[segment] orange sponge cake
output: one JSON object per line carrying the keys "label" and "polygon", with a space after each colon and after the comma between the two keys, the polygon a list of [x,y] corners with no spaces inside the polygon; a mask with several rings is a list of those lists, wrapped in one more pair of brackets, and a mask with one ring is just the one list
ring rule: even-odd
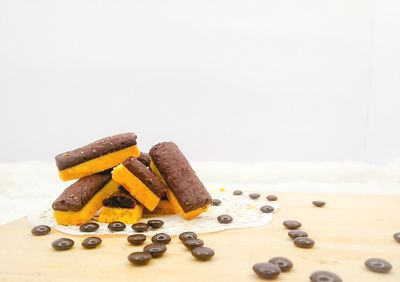
{"label": "orange sponge cake", "polygon": [[112,178],[121,185],[137,200],[149,210],[153,211],[159,203],[161,196],[165,193],[166,189],[165,185],[142,163],[134,157],[130,157],[112,171]]}
{"label": "orange sponge cake", "polygon": [[140,152],[136,144],[137,136],[133,133],[123,133],[98,140],[85,146],[60,154],[55,157],[57,167],[59,171],[59,175],[62,180],[69,180],[79,178],[99,172],[112,168],[131,156],[138,157]]}
{"label": "orange sponge cake", "polygon": [[152,160],[150,167],[153,172],[168,186],[166,193],[169,201],[174,206],[175,210],[181,214],[186,219],[191,219],[206,211],[212,199],[210,195],[191,167],[187,159],[173,142],[163,142],[152,147],[149,153]]}

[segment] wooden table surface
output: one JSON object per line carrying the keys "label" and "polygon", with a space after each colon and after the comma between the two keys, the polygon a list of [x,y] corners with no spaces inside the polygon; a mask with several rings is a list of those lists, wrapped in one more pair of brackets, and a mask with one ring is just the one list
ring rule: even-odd
{"label": "wooden table surface", "polygon": [[[400,244],[393,239],[393,233],[400,231],[400,196],[383,196],[277,193],[281,207],[269,225],[259,228],[232,230],[200,235],[206,245],[214,249],[216,254],[212,260],[204,262],[196,261],[175,236],[168,246],[168,251],[162,258],[154,259],[146,266],[132,266],[126,258],[131,252],[141,250],[143,246],[132,246],[127,243],[126,236],[104,236],[102,245],[98,249],[86,250],[81,247],[82,237],[65,235],[53,230],[49,235],[38,237],[31,235],[30,231],[32,227],[25,217],[0,227],[0,281],[182,281],[261,281],[252,270],[253,264],[266,261],[273,256],[286,256],[294,262],[294,269],[290,272],[281,274],[276,281],[309,281],[309,274],[317,270],[330,270],[340,275],[344,281],[400,281]],[[295,219],[303,222],[303,228],[316,242],[314,249],[302,249],[295,247],[287,235],[287,230],[282,225],[282,220]],[[392,263],[394,269],[388,274],[379,274],[368,271],[364,266],[364,261],[371,257],[384,258]],[[51,242],[60,237],[69,237],[75,240],[75,245],[70,251],[58,252],[51,249]],[[317,199],[324,200],[328,203],[324,208],[313,207],[311,201]]]}

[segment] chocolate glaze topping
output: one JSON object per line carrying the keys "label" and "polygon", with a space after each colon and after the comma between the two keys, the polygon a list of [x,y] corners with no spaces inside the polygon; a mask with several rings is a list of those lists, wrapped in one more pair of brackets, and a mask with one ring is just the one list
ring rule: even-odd
{"label": "chocolate glaze topping", "polygon": [[211,203],[212,199],[210,195],[202,183],[197,176],[186,158],[179,149],[174,142],[163,142],[152,147],[149,153],[152,160],[171,189],[174,195],[185,212],[188,212],[204,206]]}
{"label": "chocolate glaze topping", "polygon": [[103,172],[84,177],[80,179],[65,189],[57,199],[53,202],[52,206],[54,210],[67,211],[78,211],[82,209],[96,193],[102,189],[111,179],[111,174],[109,170]]}
{"label": "chocolate glaze topping", "polygon": [[150,154],[141,152],[141,154],[137,159],[147,167],[149,167],[151,162]]}
{"label": "chocolate glaze topping", "polygon": [[133,157],[130,157],[124,161],[123,164],[125,167],[141,181],[156,195],[160,197],[165,193],[166,189],[165,185],[143,164],[140,161]]}
{"label": "chocolate glaze topping", "polygon": [[130,193],[126,193],[119,191],[118,191],[107,198],[103,200],[103,205],[107,207],[124,208],[133,208],[135,207],[137,203],[136,199],[129,194]]}
{"label": "chocolate glaze topping", "polygon": [[137,137],[134,133],[124,133],[101,139],[89,144],[71,151],[66,152],[58,155],[55,158],[58,169],[61,170],[72,167],[79,164],[102,156],[110,153],[124,149],[131,146],[136,145],[136,141]]}

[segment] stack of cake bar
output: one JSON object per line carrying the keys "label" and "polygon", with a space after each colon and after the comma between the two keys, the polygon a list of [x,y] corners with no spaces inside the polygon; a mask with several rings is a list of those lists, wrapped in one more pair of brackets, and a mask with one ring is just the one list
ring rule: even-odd
{"label": "stack of cake bar", "polygon": [[53,204],[54,216],[58,224],[67,225],[78,225],[91,220],[100,209],[98,221],[103,222],[119,221],[131,224],[140,220],[143,213],[152,214],[180,214],[187,220],[195,218],[207,209],[211,202],[211,197],[202,183],[196,175],[185,156],[173,142],[165,142],[157,144],[151,148],[149,154],[141,153],[136,142],[137,136],[133,133],[123,133],[98,140],[85,146],[60,154],[55,157],[60,177],[63,181],[77,179],[77,181],[65,189]]}

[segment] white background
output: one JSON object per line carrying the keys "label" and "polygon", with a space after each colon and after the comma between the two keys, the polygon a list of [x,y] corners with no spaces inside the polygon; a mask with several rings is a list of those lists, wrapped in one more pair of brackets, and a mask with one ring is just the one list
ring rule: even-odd
{"label": "white background", "polygon": [[400,158],[400,2],[393,0],[352,0],[234,1],[230,0],[176,1],[161,0],[153,1],[61,1],[57,0],[41,1],[0,0],[0,161],[49,160],[56,154],[108,135],[133,130],[139,135],[138,142],[144,151],[159,141],[174,140],[192,160],[203,161],[322,161],[355,160],[381,163]]}

